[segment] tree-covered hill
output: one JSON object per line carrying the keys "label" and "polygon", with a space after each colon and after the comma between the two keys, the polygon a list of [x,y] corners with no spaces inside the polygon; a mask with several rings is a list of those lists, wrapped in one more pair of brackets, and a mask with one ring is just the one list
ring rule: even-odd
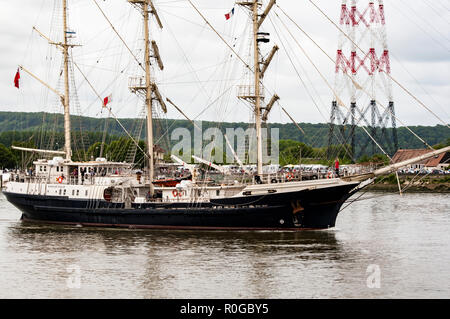
{"label": "tree-covered hill", "polygon": [[[10,134],[0,134],[0,143],[9,146],[13,140],[18,140],[17,134],[24,131],[31,132],[63,132],[63,114],[13,112],[0,112],[0,133],[6,132]],[[279,128],[279,140],[292,140],[302,142],[312,147],[318,148],[327,146],[329,128],[328,124],[321,124],[299,123],[305,134],[301,133],[295,125],[291,123],[286,124],[270,123],[268,128]],[[92,143],[100,140],[105,126],[105,120],[97,118],[72,116],[72,130],[89,132],[93,139]],[[432,126],[413,126],[409,128],[431,145],[443,143],[450,137],[450,129],[442,125]],[[170,133],[177,128],[188,128],[193,136],[193,126],[188,120],[182,120],[162,119],[154,121],[155,136],[162,135],[168,130],[169,134],[165,134],[165,140],[170,142]],[[415,137],[404,127],[397,128],[399,148],[424,148],[423,143]],[[246,123],[221,123],[204,121],[202,125],[203,130],[212,127],[219,127],[223,132],[227,128],[247,128],[252,124]],[[127,136],[116,120],[109,118],[107,126],[107,133],[111,136]],[[137,120],[130,118],[124,118],[119,120],[129,133],[134,133]],[[367,136],[363,130],[358,127],[355,132],[357,139],[366,140]],[[145,139],[145,130],[142,130],[141,139]]]}

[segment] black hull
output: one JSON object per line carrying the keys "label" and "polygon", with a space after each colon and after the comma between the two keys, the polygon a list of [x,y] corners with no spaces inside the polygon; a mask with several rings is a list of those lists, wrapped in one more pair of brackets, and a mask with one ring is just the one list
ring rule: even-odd
{"label": "black hull", "polygon": [[6,199],[23,212],[22,219],[28,221],[101,227],[151,228],[158,229],[213,229],[236,230],[290,230],[323,229],[334,227],[341,205],[352,195],[351,190],[357,185],[353,184],[330,187],[324,189],[306,190],[296,192],[267,194],[263,196],[250,196],[243,198],[228,198],[201,204],[175,203],[171,204],[163,203],[133,204],[132,208],[126,208],[120,203],[115,204],[104,201],[75,200],[59,196],[28,195],[4,192]]}

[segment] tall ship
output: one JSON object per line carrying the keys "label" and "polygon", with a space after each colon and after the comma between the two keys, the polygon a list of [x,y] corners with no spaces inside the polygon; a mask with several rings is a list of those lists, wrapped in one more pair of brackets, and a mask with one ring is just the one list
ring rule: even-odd
{"label": "tall ship", "polygon": [[[145,75],[132,83],[132,91],[143,96],[146,105],[147,151],[145,155],[146,168],[142,171],[135,171],[130,163],[108,161],[104,157],[85,161],[72,161],[69,74],[70,31],[67,27],[67,0],[62,0],[63,41],[56,43],[48,39],[50,43],[57,46],[63,54],[64,93],[60,92],[43,83],[60,96],[64,111],[64,149],[59,151],[21,148],[16,149],[54,156],[33,161],[34,174],[20,179],[9,181],[5,184],[3,192],[9,202],[22,212],[22,220],[43,223],[106,227],[213,230],[271,230],[294,231],[310,229],[326,229],[334,227],[342,205],[353,195],[372,183],[376,177],[389,174],[406,165],[449,151],[449,147],[431,152],[413,159],[381,168],[365,174],[310,180],[277,179],[263,171],[262,125],[277,96],[266,102],[263,95],[264,75],[273,53],[265,58],[261,55],[260,44],[268,42],[267,34],[260,29],[276,0],[271,0],[264,8],[261,0],[236,2],[248,12],[252,27],[252,37],[253,63],[246,66],[253,79],[253,84],[239,88],[239,97],[249,103],[254,113],[256,136],[256,168],[254,172],[241,171],[245,179],[214,182],[203,178],[195,165],[189,164],[173,155],[172,159],[190,170],[186,177],[160,179],[155,177],[155,147],[153,131],[153,113],[155,107],[166,108],[149,66],[154,62],[163,68],[157,44],[150,36],[149,25],[153,20],[162,25],[152,0],[127,0],[142,13],[145,39],[143,70]],[[215,167],[221,172],[221,167],[198,157],[198,162]],[[20,69],[35,77],[31,72],[21,66]]]}

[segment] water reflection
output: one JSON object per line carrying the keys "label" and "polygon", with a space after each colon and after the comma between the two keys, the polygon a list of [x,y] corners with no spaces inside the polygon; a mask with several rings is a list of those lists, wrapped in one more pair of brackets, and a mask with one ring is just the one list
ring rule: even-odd
{"label": "water reflection", "polygon": [[[214,231],[208,232],[151,230],[122,230],[41,225],[23,222],[11,227],[7,233],[7,242],[14,243],[10,248],[20,247],[23,254],[38,253],[42,256],[52,256],[58,260],[60,265],[79,264],[82,269],[88,268],[101,277],[89,279],[98,282],[102,277],[120,285],[123,290],[138,288],[140,297],[153,298],[176,296],[182,297],[189,292],[191,296],[193,290],[200,295],[203,288],[209,290],[216,285],[217,296],[229,295],[238,297],[259,296],[263,298],[272,296],[274,290],[280,293],[279,276],[285,276],[287,281],[298,279],[311,263],[335,263],[344,258],[348,258],[334,231],[276,232],[252,232]],[[91,274],[83,274],[89,278]],[[61,276],[67,275],[62,271]]]}
{"label": "water reflection", "polygon": [[[336,229],[325,231],[278,232],[184,231],[106,229],[47,225],[21,222],[19,212],[0,197],[0,298],[306,298],[313,298],[434,297],[448,296],[450,292],[447,270],[450,259],[450,242],[446,239],[450,222],[450,196],[431,194],[380,197],[372,193],[370,199],[354,203],[338,216]],[[378,265],[382,273],[382,289],[368,289],[366,282],[368,265]],[[79,289],[68,288],[67,281],[73,274],[67,270],[80,268],[81,284]]]}
{"label": "water reflection", "polygon": [[[90,249],[91,245],[101,243],[104,247],[106,252],[127,251],[133,251],[138,247],[149,249],[153,247],[162,247],[166,245],[166,249],[188,250],[194,247],[212,249],[220,253],[238,250],[251,252],[257,254],[289,254],[293,252],[306,252],[312,250],[319,253],[323,251],[337,251],[341,248],[334,231],[273,232],[269,231],[248,232],[244,231],[203,231],[135,230],[58,226],[21,222],[8,228],[8,241],[15,242],[21,242],[30,248],[43,252],[53,249]],[[67,241],[72,243],[71,247],[66,246]],[[79,244],[84,244],[81,248]]]}

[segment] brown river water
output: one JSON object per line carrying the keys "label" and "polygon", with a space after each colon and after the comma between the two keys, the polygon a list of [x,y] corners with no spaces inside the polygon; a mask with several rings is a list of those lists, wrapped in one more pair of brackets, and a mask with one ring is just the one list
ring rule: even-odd
{"label": "brown river water", "polygon": [[367,193],[364,200],[355,202],[343,210],[338,217],[336,228],[324,231],[282,232],[173,231],[123,230],[42,225],[20,222],[20,213],[0,193],[0,298],[288,298],[450,298],[450,194],[407,194]]}

